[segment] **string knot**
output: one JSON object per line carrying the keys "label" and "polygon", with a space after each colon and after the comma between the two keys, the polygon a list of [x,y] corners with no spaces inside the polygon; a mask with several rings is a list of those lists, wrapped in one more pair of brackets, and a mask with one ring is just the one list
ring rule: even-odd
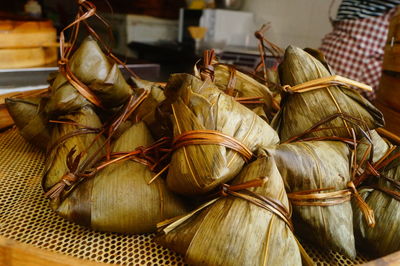
{"label": "string knot", "polygon": [[214,78],[214,67],[211,65],[205,65],[200,68],[201,70],[201,74],[203,78],[203,79],[210,78],[212,81]]}
{"label": "string knot", "polygon": [[230,185],[227,184],[223,184],[220,192],[221,196],[226,197],[230,194],[228,194],[230,186]]}
{"label": "string knot", "polygon": [[353,182],[351,181],[347,183],[347,186],[351,191],[355,199],[357,204],[364,216],[365,220],[367,223],[369,227],[373,228],[375,225],[375,219],[374,212],[363,199],[358,192]]}
{"label": "string knot", "polygon": [[255,34],[254,34],[257,39],[262,40],[264,37],[263,33],[260,31],[256,31]]}
{"label": "string knot", "polygon": [[60,66],[64,66],[67,65],[68,61],[68,59],[66,58],[62,58],[58,61],[58,65]]}
{"label": "string knot", "polygon": [[67,174],[63,176],[62,181],[64,183],[69,186],[70,186],[78,180],[78,177],[74,174],[69,172],[68,174],[67,172]]}
{"label": "string knot", "polygon": [[289,94],[293,94],[293,91],[290,89],[293,88],[289,85],[285,85],[281,87],[282,91]]}
{"label": "string knot", "polygon": [[110,47],[106,47],[105,54],[106,56],[110,56],[113,55],[112,50]]}
{"label": "string knot", "polygon": [[358,193],[354,184],[352,181],[350,181],[347,183],[347,187],[354,193]]}

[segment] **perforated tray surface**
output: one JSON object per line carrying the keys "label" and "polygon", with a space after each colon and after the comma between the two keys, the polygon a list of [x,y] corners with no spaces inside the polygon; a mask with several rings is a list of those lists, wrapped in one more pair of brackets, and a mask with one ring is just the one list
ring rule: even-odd
{"label": "perforated tray surface", "polygon": [[[45,158],[44,154],[21,138],[15,129],[0,134],[0,235],[20,242],[29,244],[40,248],[57,252],[77,258],[90,260],[98,262],[128,265],[184,265],[184,261],[179,255],[152,242],[153,235],[128,235],[97,232],[66,221],[51,211],[41,189],[40,182]],[[354,265],[368,261],[360,255],[354,262],[335,252],[324,252],[306,244],[304,247],[317,265]]]}

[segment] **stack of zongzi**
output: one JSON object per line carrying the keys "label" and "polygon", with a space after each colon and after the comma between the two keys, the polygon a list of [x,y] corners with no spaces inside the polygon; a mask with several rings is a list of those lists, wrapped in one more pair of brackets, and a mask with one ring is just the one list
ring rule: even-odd
{"label": "stack of zongzi", "polygon": [[[310,259],[297,240],[295,234],[323,248],[339,252],[352,259],[356,257],[355,235],[362,245],[383,255],[400,249],[400,149],[384,140],[373,130],[384,125],[382,114],[350,86],[370,87],[334,74],[320,52],[310,49],[304,50],[289,46],[280,65],[267,70],[264,58],[265,39],[260,29],[256,34],[260,41],[262,77],[249,73],[215,61],[213,52],[206,52],[201,68],[195,67],[195,74],[173,74],[166,84],[143,80],[132,73],[132,89],[123,76],[118,65],[119,61],[88,24],[87,18],[96,14],[93,5],[80,0],[80,10],[75,21],[62,31],[60,37],[61,57],[57,76],[52,78],[48,98],[6,99],[7,107],[22,135],[35,144],[48,147],[42,184],[53,210],[66,219],[96,230],[135,234],[150,233],[161,227],[155,241],[184,255],[187,263],[195,265],[295,265],[310,264]],[[97,41],[91,37],[86,38],[78,49],[66,45],[64,34],[67,29],[72,30],[70,43],[74,46],[82,23],[108,53],[104,54]],[[187,204],[204,203],[188,213]],[[279,83],[272,93],[267,78],[272,83]],[[279,107],[275,99],[282,99]],[[189,197],[184,202],[180,195]]]}

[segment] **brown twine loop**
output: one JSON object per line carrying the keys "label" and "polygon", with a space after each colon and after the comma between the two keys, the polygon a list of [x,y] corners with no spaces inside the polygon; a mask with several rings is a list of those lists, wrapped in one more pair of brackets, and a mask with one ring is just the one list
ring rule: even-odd
{"label": "brown twine loop", "polygon": [[71,186],[72,184],[73,183],[77,181],[78,179],[78,178],[75,174],[71,173],[67,173],[62,179],[62,180],[66,185]]}
{"label": "brown twine loop", "polygon": [[[123,152],[113,153],[106,155],[104,160],[98,163],[98,166],[91,169],[84,174],[81,174],[81,176],[88,177],[95,175],[98,171],[111,164],[127,160],[131,160],[142,164],[146,166],[153,172],[157,170],[162,166],[168,161],[170,157],[172,152],[171,145],[171,139],[167,137],[163,137],[151,145],[147,147],[141,146],[130,152]],[[168,169],[169,165],[168,163],[164,168],[159,171],[148,183],[149,185]]]}
{"label": "brown twine loop", "polygon": [[66,187],[70,187],[74,184],[79,180],[77,173],[80,161],[82,157],[82,153],[78,154],[75,158],[73,157],[77,149],[73,148],[68,154],[66,160],[66,164],[69,171],[61,178],[61,180],[51,187],[45,194],[45,196],[50,198],[51,199],[59,198],[61,194],[66,188]]}
{"label": "brown twine loop", "polygon": [[[235,89],[237,79],[236,74],[236,70],[235,66],[226,64],[215,63],[214,61],[215,59],[214,50],[206,50],[204,53],[203,64],[200,68],[200,75],[203,81],[207,79],[214,81],[215,77],[215,70],[214,65],[223,65],[228,67],[229,77],[226,90],[225,89],[224,93],[230,96],[234,97],[235,101],[236,101],[244,105],[249,104],[263,104],[264,102],[263,97],[236,97],[237,91]],[[247,74],[251,76],[251,74]]]}
{"label": "brown twine loop", "polygon": [[389,156],[393,153],[394,153],[398,146],[394,145],[376,162],[376,163],[372,164],[369,162],[367,162],[367,166],[365,170],[354,182],[356,186],[358,186],[362,183],[371,175],[377,177],[378,177],[382,176],[380,172],[379,171],[383,168],[390,164],[393,161],[399,158],[400,158],[400,152],[395,153],[393,156]]}
{"label": "brown twine loop", "polygon": [[223,92],[228,95],[234,97],[235,101],[236,101],[244,105],[251,104],[262,104],[265,102],[264,101],[262,96],[258,97],[237,97],[238,93],[235,89],[237,79],[236,74],[236,70],[235,66],[231,65],[226,65],[228,68],[229,74],[230,72],[226,90]]}
{"label": "brown twine loop", "polygon": [[188,131],[176,136],[172,144],[172,149],[176,150],[182,147],[190,145],[220,145],[231,149],[235,151],[241,155],[246,163],[253,157],[253,153],[242,143],[234,138],[223,133],[218,131],[212,130],[195,130],[191,131]]}
{"label": "brown twine loop", "polygon": [[[363,90],[369,91],[373,91],[372,87],[362,83],[346,78],[341,76],[335,75],[328,77],[320,78],[313,80],[294,86],[285,85],[282,87],[283,91],[293,93],[302,93],[307,92],[318,89],[326,88],[329,95],[336,107],[339,113],[343,114],[340,106],[338,102],[328,87],[335,85],[340,85],[345,86],[349,88],[353,87],[357,87]],[[344,119],[343,122],[350,136],[351,134],[347,123]]]}
{"label": "brown twine loop", "polygon": [[[304,138],[306,135],[320,131],[336,129],[345,128],[349,130],[349,135],[353,137],[354,129],[349,127],[346,123],[350,123],[363,133],[364,136],[368,136],[364,129],[368,130],[368,127],[363,120],[359,119],[348,114],[339,112],[331,115],[322,119],[316,123],[308,129],[298,135],[292,137],[286,141],[281,144],[291,143],[296,141],[327,140],[337,140],[342,141],[349,144],[354,144],[354,139],[340,137],[334,136],[320,137]],[[328,127],[320,128],[321,126],[330,122],[337,118],[339,118],[346,122],[345,127]]]}
{"label": "brown twine loop", "polygon": [[[87,1],[78,1],[79,9],[78,14],[75,20],[63,29],[60,33],[60,59],[58,62],[59,70],[66,78],[88,101],[101,108],[104,108],[99,100],[88,87],[77,78],[71,70],[69,66],[69,58],[71,54],[72,49],[76,42],[78,36],[79,26],[81,22],[95,15],[96,8],[91,2]],[[70,42],[71,47],[67,46],[65,40],[65,32],[72,27],[72,34]]]}
{"label": "brown twine loop", "polygon": [[203,81],[207,79],[209,79],[212,81],[214,81],[214,71],[213,62],[215,59],[215,51],[213,50],[205,50],[203,54],[203,64],[200,68],[200,74]]}
{"label": "brown twine loop", "polygon": [[353,182],[351,181],[347,183],[348,188],[352,191],[354,198],[355,196],[356,202],[357,204],[363,214],[368,226],[373,228],[375,225],[375,221],[374,212],[362,198],[358,192]]}
{"label": "brown twine loop", "polygon": [[369,187],[373,189],[377,190],[384,193],[398,201],[400,201],[400,192],[396,191],[391,189],[385,188],[376,184],[372,184],[368,186],[367,185],[367,189]]}
{"label": "brown twine loop", "polygon": [[331,86],[339,85],[349,87],[356,87],[366,91],[373,91],[372,87],[368,85],[337,75],[333,76],[320,78],[303,83],[295,86],[285,85],[282,87],[283,91],[291,93],[302,93]]}
{"label": "brown twine loop", "polygon": [[80,124],[72,120],[50,120],[49,123],[62,124],[72,125],[77,127],[79,128],[66,134],[62,136],[49,146],[48,147],[46,152],[46,156],[48,156],[50,161],[51,165],[55,159],[55,156],[50,156],[55,149],[56,149],[66,141],[71,138],[73,137],[82,135],[87,134],[96,134],[95,138],[94,139],[90,144],[81,154],[82,157],[85,153],[86,155],[87,150],[91,148],[94,143],[99,140],[100,136],[105,132],[104,128],[95,128]]}
{"label": "brown twine loop", "polygon": [[168,159],[171,153],[170,144],[170,138],[164,137],[147,147],[141,146],[132,151],[128,152],[110,153],[111,158],[107,160],[107,156],[100,161],[96,167],[79,173],[78,168],[80,159],[83,154],[79,154],[74,160],[72,157],[76,150],[72,150],[67,157],[67,163],[69,170],[69,172],[63,176],[61,180],[45,193],[45,196],[51,198],[51,199],[58,198],[66,188],[71,186],[80,180],[80,178],[85,178],[94,176],[99,171],[109,165],[126,160],[131,160],[142,164],[148,167],[152,171],[161,164]]}
{"label": "brown twine loop", "polygon": [[266,23],[268,24],[263,24],[259,30],[255,32],[255,36],[259,41],[259,45],[260,43],[261,47],[270,51],[273,56],[278,58],[282,56],[284,53],[283,49],[278,46],[267,39],[266,39],[264,35],[266,31],[270,29],[270,23]]}
{"label": "brown twine loop", "polygon": [[229,77],[226,90],[225,93],[230,96],[234,96],[234,92],[236,83],[236,69],[232,66],[229,65],[228,68],[230,74]]}
{"label": "brown twine loop", "polygon": [[67,174],[63,176],[61,180],[56,184],[48,191],[45,193],[45,197],[49,197],[51,199],[58,198],[63,191],[68,187],[72,186],[78,179],[78,177],[72,173],[67,173]]}
{"label": "brown twine loop", "polygon": [[349,181],[347,184],[347,189],[338,190],[334,191],[328,191],[336,188],[325,188],[302,191],[288,193],[288,197],[292,204],[296,206],[319,206],[323,207],[336,205],[341,204],[350,200],[352,195],[356,199],[356,203],[362,212],[367,223],[371,227],[375,227],[375,222],[374,213],[373,211],[362,198],[359,194],[353,182]]}
{"label": "brown twine loop", "polygon": [[225,197],[228,196],[228,192],[231,191],[238,191],[243,190],[249,188],[255,187],[259,187],[263,185],[267,182],[268,178],[269,177],[259,177],[261,178],[254,179],[240,184],[232,185],[227,184],[223,184],[221,188],[220,195]]}
{"label": "brown twine loop", "polygon": [[251,104],[261,104],[265,103],[262,96],[258,97],[236,97],[234,98],[236,102],[240,103],[244,105]]}
{"label": "brown twine loop", "polygon": [[170,148],[171,140],[167,137],[163,137],[149,146],[145,147],[141,146],[130,152],[126,152],[110,153],[111,160],[106,159],[99,163],[92,171],[96,172],[111,164],[122,161],[127,160],[132,160],[136,162],[140,163],[150,168],[151,172],[152,171],[163,162],[170,156],[172,150]]}
{"label": "brown twine loop", "polygon": [[[400,152],[398,152],[398,147],[395,145],[389,149],[385,153],[380,160],[373,164],[367,161],[365,171],[355,180],[355,184],[359,185],[365,181],[368,177],[372,176],[383,179],[389,182],[398,190],[400,190],[400,181],[389,177],[381,173],[381,170],[387,166],[392,162],[400,157]],[[376,183],[373,183],[366,186],[387,194],[400,202],[400,192],[387,188],[381,186]]]}
{"label": "brown twine loop", "polygon": [[268,80],[267,75],[267,68],[265,60],[266,55],[265,50],[268,50],[272,55],[274,57],[277,59],[281,58],[284,52],[281,48],[276,45],[265,38],[264,33],[270,28],[270,24],[268,23],[269,24],[264,24],[259,30],[255,32],[254,36],[258,39],[259,43],[258,46],[260,57],[260,63],[256,66],[255,71],[256,74],[262,67],[263,71],[263,77],[266,82]]}
{"label": "brown twine loop", "polygon": [[70,82],[73,87],[78,90],[81,95],[83,96],[90,102],[96,106],[100,108],[104,109],[104,107],[99,99],[84,83],[79,80],[71,70],[69,66],[68,61],[68,60],[64,58],[59,61],[59,69],[60,73],[64,75],[66,79]]}
{"label": "brown twine loop", "polygon": [[135,98],[132,94],[130,97],[123,107],[122,111],[114,121],[113,121],[107,126],[108,130],[108,139],[107,137],[105,144],[106,142],[107,158],[110,159],[109,155],[111,152],[111,138],[115,133],[121,124],[127,120],[131,115],[147,98],[150,94],[150,91],[146,90],[143,90],[141,94],[137,97]]}
{"label": "brown twine loop", "polygon": [[335,189],[333,188],[323,188],[321,189],[317,189],[311,190],[301,191],[290,193],[288,193],[288,197],[293,205],[298,206],[330,206],[340,204],[344,202],[349,201],[351,197],[351,193],[348,189],[330,192],[326,192],[326,191]]}
{"label": "brown twine loop", "polygon": [[276,215],[284,221],[290,229],[291,231],[295,231],[291,219],[291,212],[287,210],[283,203],[278,200],[252,192],[248,188],[254,187],[258,187],[264,185],[268,178],[264,177],[264,178],[255,179],[241,184],[234,185],[230,185],[226,184],[222,185],[219,195],[225,197],[231,196],[243,199],[255,205],[271,212]]}

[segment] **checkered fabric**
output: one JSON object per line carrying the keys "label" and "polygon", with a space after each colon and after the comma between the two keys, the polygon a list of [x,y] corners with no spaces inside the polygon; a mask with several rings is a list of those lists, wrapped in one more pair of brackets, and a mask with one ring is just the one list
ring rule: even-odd
{"label": "checkered fabric", "polygon": [[395,10],[393,9],[381,17],[371,17],[363,19],[345,20],[334,22],[334,28],[332,32],[326,35],[322,41],[322,45],[320,49],[325,55],[326,59],[336,74],[373,86],[374,92],[362,92],[363,95],[370,100],[375,99],[375,92],[378,87],[381,75],[384,50],[387,37],[390,17],[394,14]]}

